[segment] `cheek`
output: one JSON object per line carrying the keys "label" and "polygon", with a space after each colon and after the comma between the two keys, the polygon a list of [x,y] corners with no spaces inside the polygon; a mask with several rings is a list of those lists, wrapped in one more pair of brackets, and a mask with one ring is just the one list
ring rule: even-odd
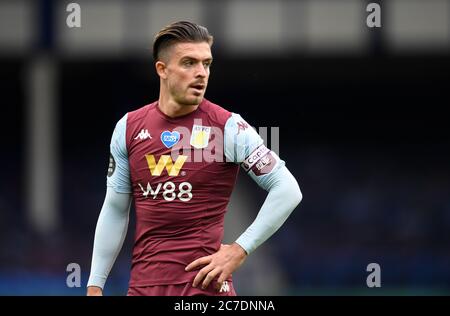
{"label": "cheek", "polygon": [[186,80],[187,76],[183,71],[178,71],[172,74],[174,75],[172,76],[174,81],[178,81],[178,82]]}
{"label": "cheek", "polygon": [[183,85],[183,74],[176,72],[178,73],[172,73],[170,80],[171,84],[171,86],[175,87],[179,87]]}
{"label": "cheek", "polygon": [[170,86],[175,90],[179,91],[183,90],[187,90],[187,89],[189,85],[193,80],[193,76],[189,71],[177,70],[178,71],[173,71],[170,76]]}

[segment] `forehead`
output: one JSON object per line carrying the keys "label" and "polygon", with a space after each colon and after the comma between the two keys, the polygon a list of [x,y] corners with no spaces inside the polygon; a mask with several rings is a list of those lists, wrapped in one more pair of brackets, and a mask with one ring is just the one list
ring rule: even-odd
{"label": "forehead", "polygon": [[179,59],[186,57],[189,57],[201,60],[213,58],[212,57],[210,45],[206,42],[202,42],[194,43],[187,42],[185,43],[177,43],[173,46],[172,50],[174,58]]}

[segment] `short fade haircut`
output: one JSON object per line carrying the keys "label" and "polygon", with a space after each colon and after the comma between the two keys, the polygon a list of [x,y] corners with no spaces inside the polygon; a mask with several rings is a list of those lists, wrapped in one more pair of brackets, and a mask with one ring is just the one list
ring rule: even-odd
{"label": "short fade haircut", "polygon": [[157,33],[154,39],[153,46],[153,57],[155,61],[159,61],[161,51],[162,51],[173,45],[177,43],[188,42],[207,42],[211,47],[213,43],[213,36],[209,34],[209,33],[206,27],[191,22],[185,21],[179,21],[170,24],[166,26]]}

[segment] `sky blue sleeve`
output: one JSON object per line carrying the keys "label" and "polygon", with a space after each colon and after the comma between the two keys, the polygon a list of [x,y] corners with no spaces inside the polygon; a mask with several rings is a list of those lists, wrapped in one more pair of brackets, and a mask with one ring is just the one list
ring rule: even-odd
{"label": "sky blue sleeve", "polygon": [[268,192],[268,194],[254,221],[236,241],[248,254],[252,253],[255,249],[263,243],[279,229],[302,199],[302,194],[296,180],[286,167],[282,166],[275,171],[265,175],[264,184]]}
{"label": "sky blue sleeve", "polygon": [[130,194],[117,193],[111,186],[107,190],[105,199],[98,219],[95,234],[91,270],[87,286],[96,286],[103,289],[107,278],[114,263],[122,247],[127,231],[129,219],[129,213],[132,198]]}
{"label": "sky blue sleeve", "polygon": [[244,161],[247,156],[263,143],[262,137],[238,114],[233,113],[227,121],[224,128],[224,150],[227,161],[231,162],[240,163]]}
{"label": "sky blue sleeve", "polygon": [[233,113],[226,123],[224,130],[224,148],[226,159],[230,162],[239,163],[244,171],[261,187],[269,192],[267,197],[258,214],[254,221],[236,241],[249,255],[252,252],[278,230],[302,199],[302,194],[296,180],[286,167],[284,161],[279,158],[277,154],[272,151],[265,146],[262,139],[250,125],[243,120],[241,116]]}
{"label": "sky blue sleeve", "polygon": [[126,144],[126,133],[127,113],[117,123],[112,136],[110,147],[110,157],[107,178],[107,187],[111,187],[118,193],[132,193],[131,186],[128,156]]}

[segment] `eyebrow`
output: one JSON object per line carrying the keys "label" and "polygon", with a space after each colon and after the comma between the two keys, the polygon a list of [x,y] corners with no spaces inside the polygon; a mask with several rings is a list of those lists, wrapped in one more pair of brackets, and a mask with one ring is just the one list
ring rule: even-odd
{"label": "eyebrow", "polygon": [[[197,61],[201,60],[199,59],[188,55],[186,56],[181,57],[181,60],[190,59]],[[214,58],[210,57],[203,60],[204,61],[208,61],[212,62],[214,60],[212,59]]]}

